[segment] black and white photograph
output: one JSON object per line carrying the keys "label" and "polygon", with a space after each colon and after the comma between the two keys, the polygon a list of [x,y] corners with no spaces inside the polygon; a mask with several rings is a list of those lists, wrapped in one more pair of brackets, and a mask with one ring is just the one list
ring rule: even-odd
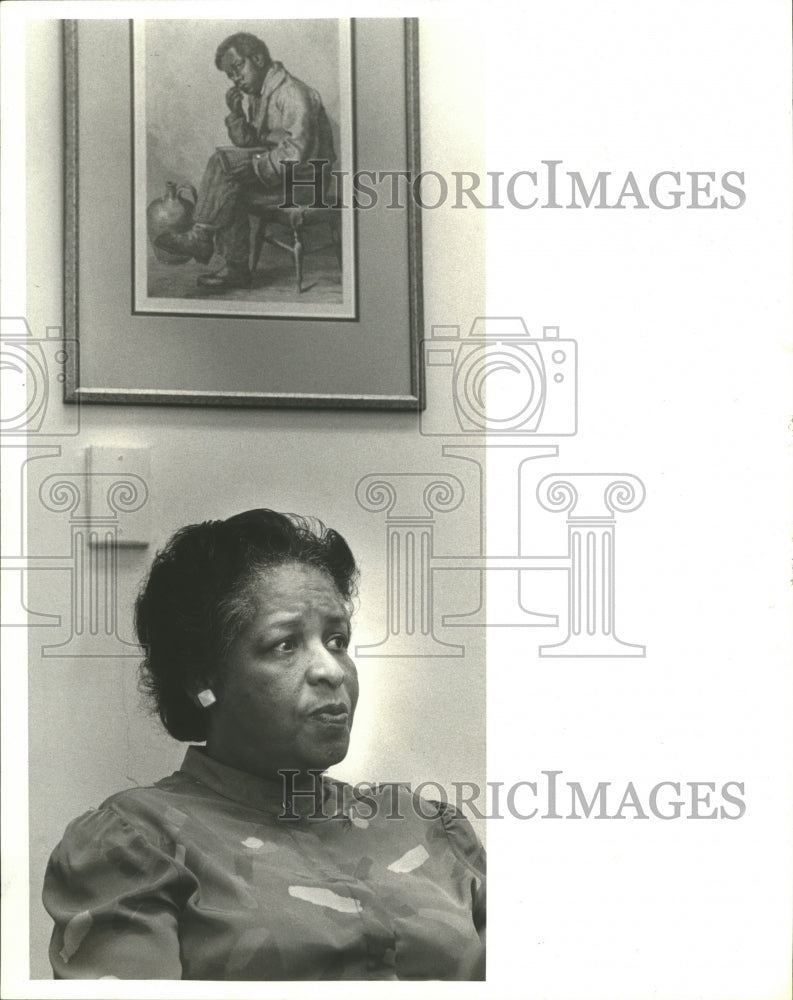
{"label": "black and white photograph", "polygon": [[24,1000],[336,1000],[347,996],[394,1000],[793,1000],[793,783],[791,575],[793,344],[793,47],[790,0],[518,0],[487,5],[438,0],[363,6],[310,0],[292,6],[210,0],[10,0],[0,6],[0,227],[2,835],[0,996]]}

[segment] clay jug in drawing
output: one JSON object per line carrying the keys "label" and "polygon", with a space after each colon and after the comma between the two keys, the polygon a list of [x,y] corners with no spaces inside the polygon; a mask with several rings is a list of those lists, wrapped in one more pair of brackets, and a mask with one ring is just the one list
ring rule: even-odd
{"label": "clay jug in drawing", "polygon": [[165,195],[150,202],[147,211],[147,230],[157,259],[164,263],[179,264],[187,262],[191,257],[171,253],[156,244],[156,238],[165,232],[182,232],[188,230],[192,225],[197,193],[191,183],[178,186],[175,182],[167,181]]}

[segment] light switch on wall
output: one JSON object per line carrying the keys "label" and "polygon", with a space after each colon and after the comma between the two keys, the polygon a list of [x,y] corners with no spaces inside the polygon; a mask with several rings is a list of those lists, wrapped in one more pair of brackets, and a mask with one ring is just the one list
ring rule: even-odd
{"label": "light switch on wall", "polygon": [[[149,545],[151,536],[151,519],[150,448],[92,446],[86,449],[86,471],[88,475],[88,510],[90,528],[105,529],[110,525],[116,525],[118,546],[143,547]],[[107,530],[97,530],[96,535],[92,535],[92,544],[101,545],[107,537]]]}

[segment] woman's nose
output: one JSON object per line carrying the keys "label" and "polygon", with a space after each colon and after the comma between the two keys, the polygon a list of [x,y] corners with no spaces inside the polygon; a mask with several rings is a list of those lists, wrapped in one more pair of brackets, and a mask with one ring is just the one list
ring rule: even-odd
{"label": "woman's nose", "polygon": [[312,683],[327,683],[334,687],[340,686],[344,681],[346,674],[343,664],[338,660],[338,655],[327,649],[323,644],[317,648],[311,650],[311,658],[307,672],[308,679]]}

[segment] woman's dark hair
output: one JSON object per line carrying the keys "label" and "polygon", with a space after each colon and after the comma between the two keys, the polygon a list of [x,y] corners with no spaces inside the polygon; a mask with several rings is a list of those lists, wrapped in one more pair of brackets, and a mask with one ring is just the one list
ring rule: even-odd
{"label": "woman's dark hair", "polygon": [[265,68],[271,64],[271,58],[267,45],[255,35],[245,32],[239,32],[225,39],[217,48],[215,58],[216,69],[222,69],[221,64],[223,57],[229,49],[234,48],[239,56],[251,58],[256,55],[262,55]]}
{"label": "woman's dark hair", "polygon": [[240,629],[257,610],[253,585],[262,570],[292,562],[310,566],[326,572],[349,607],[355,594],[358,574],[355,558],[343,537],[317,520],[258,508],[219,521],[190,525],[178,530],[156,557],[135,603],[135,629],[145,657],[141,665],[141,685],[151,698],[165,728],[176,740],[202,742],[207,738],[206,711],[197,706],[190,694],[214,675]]}

